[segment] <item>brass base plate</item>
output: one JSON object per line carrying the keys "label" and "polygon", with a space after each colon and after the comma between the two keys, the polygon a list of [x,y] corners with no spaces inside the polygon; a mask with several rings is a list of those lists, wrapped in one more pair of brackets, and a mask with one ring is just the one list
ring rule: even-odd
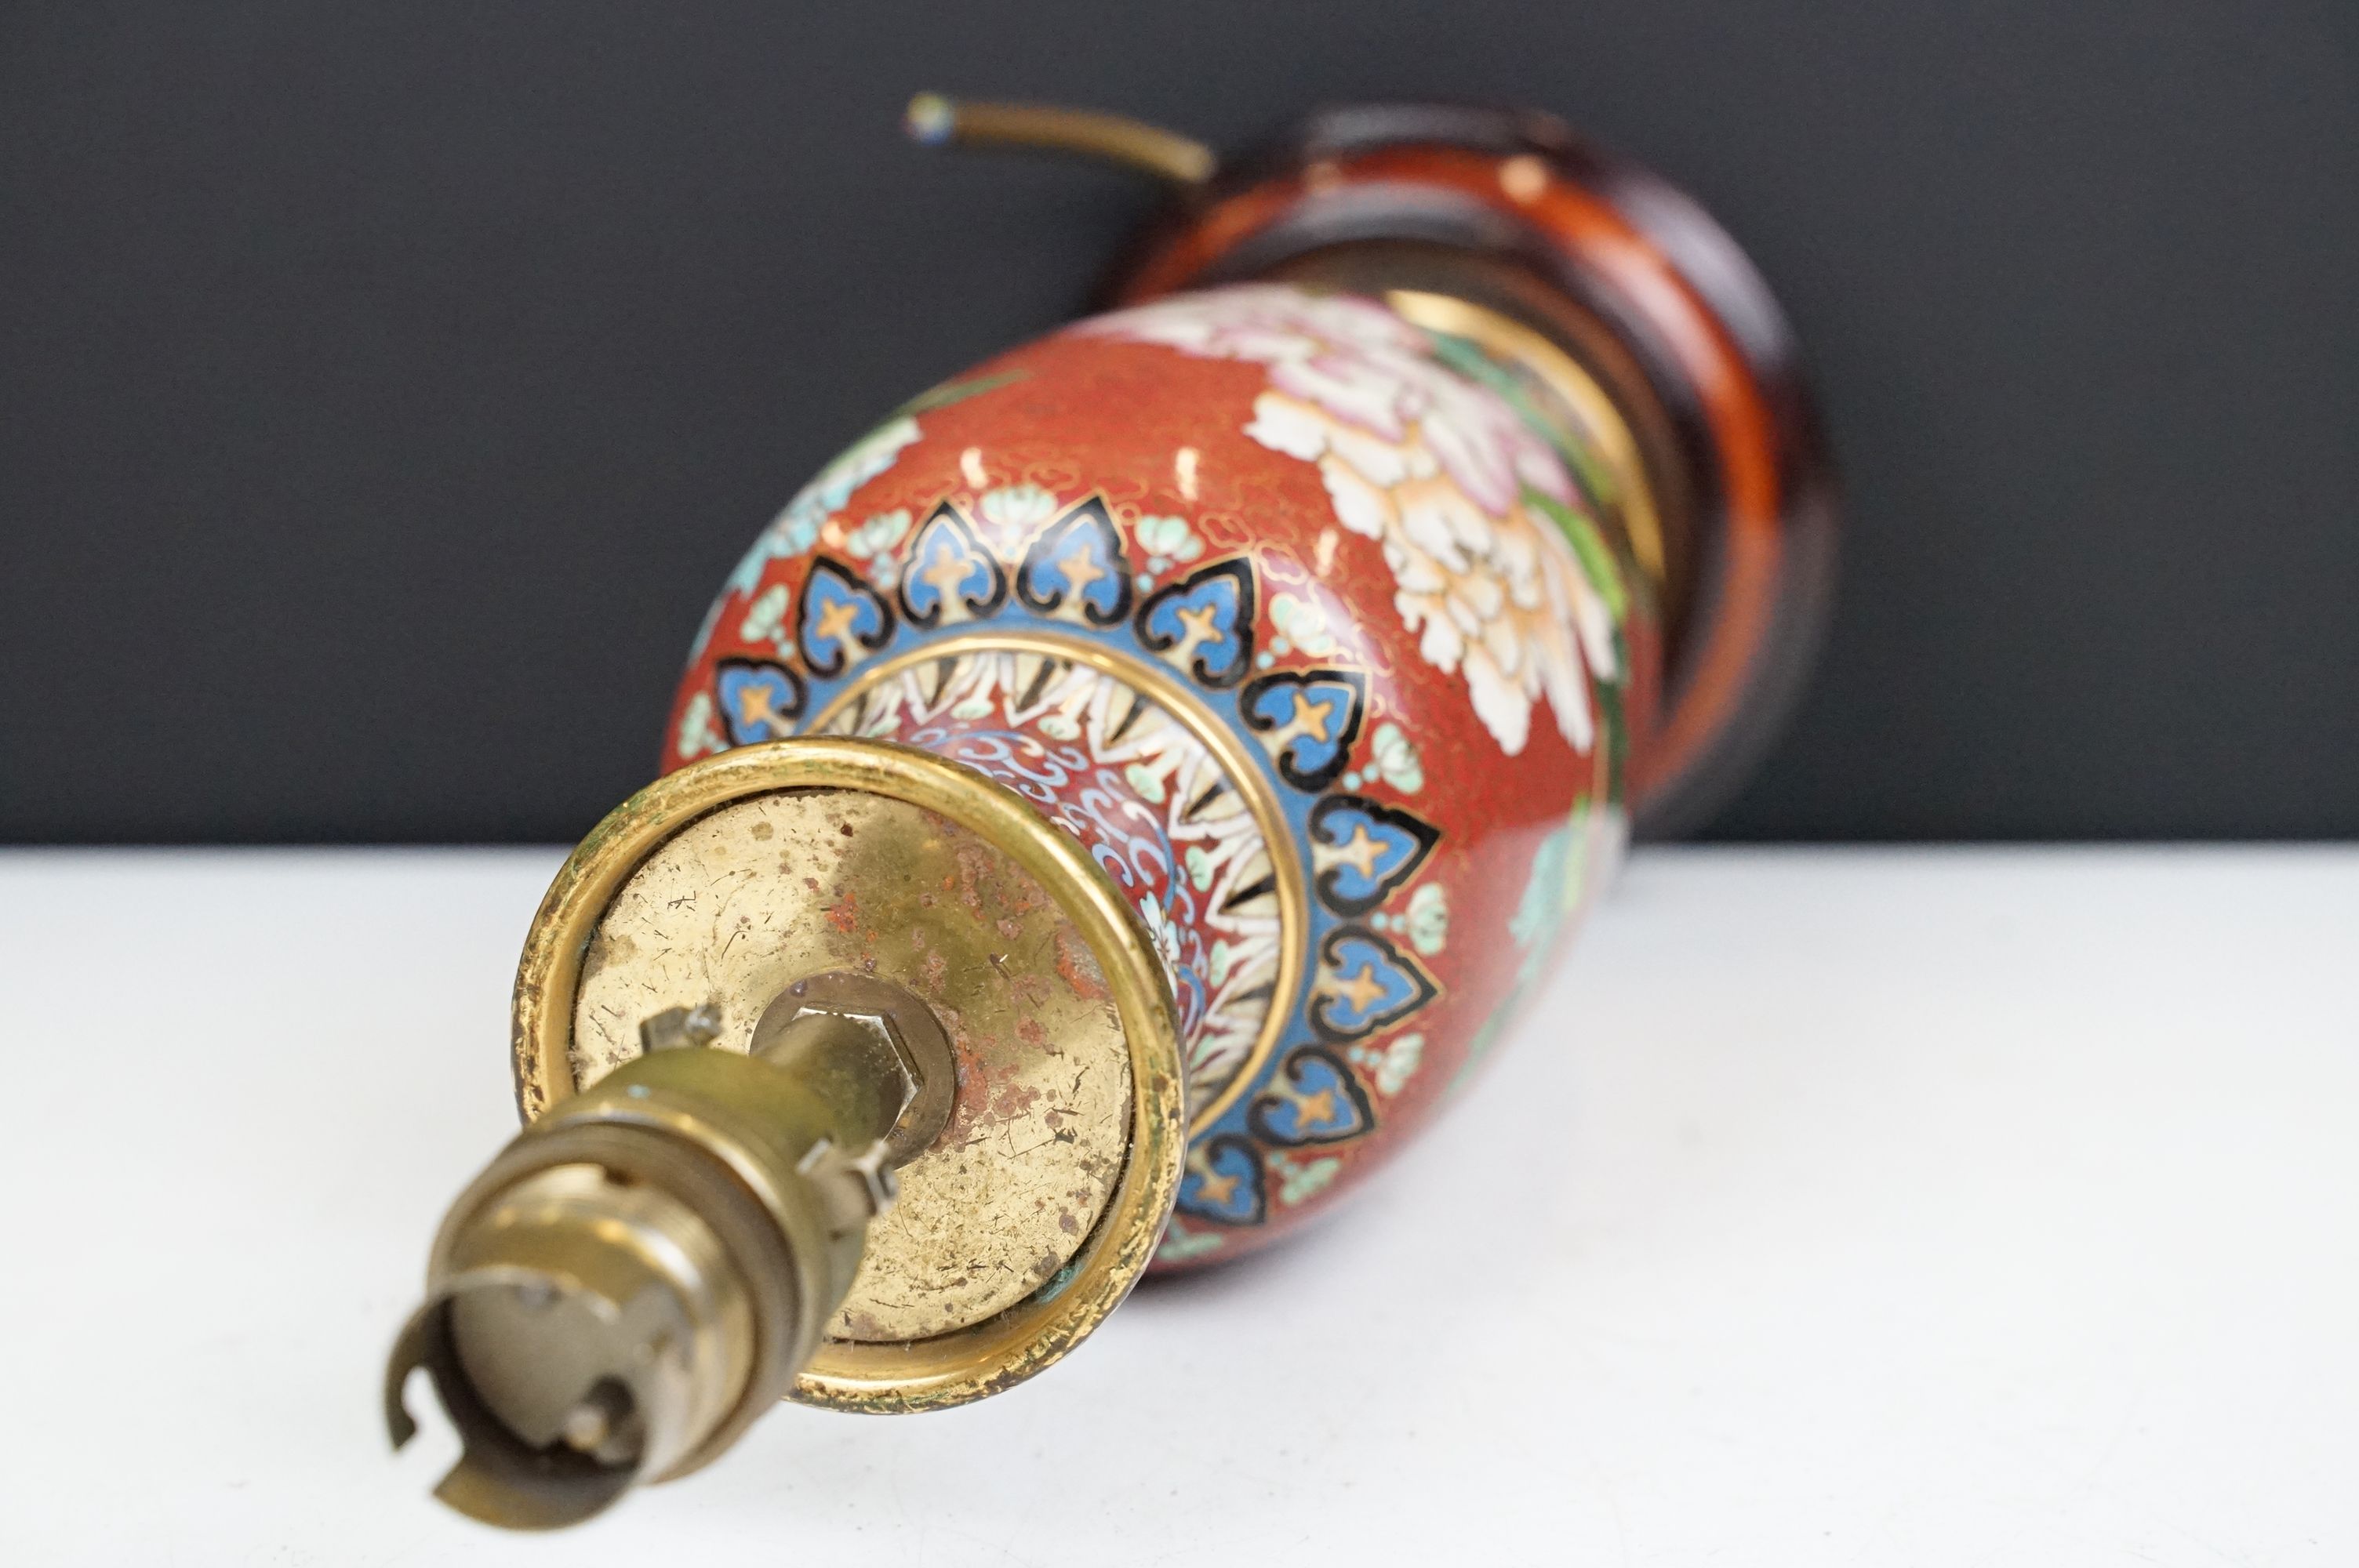
{"label": "brass base plate", "polygon": [[1180,1044],[1159,968],[1119,893],[1081,848],[1006,788],[943,758],[883,742],[808,737],[732,752],[681,770],[625,803],[574,852],[542,906],[519,969],[515,1028],[519,1102],[529,1118],[637,1055],[639,1021],[675,1006],[717,1003],[723,1022],[718,1045],[743,1050],[768,999],[804,974],[852,968],[904,984],[935,1007],[958,1055],[959,1099],[945,1136],[902,1170],[902,1200],[872,1226],[864,1266],[793,1397],[860,1411],[917,1409],[962,1402],[1029,1377],[1090,1332],[1142,1273],[1171,1206],[1186,1136]]}
{"label": "brass base plate", "polygon": [[675,1005],[715,1004],[723,1023],[716,1047],[745,1051],[760,1011],[794,979],[835,968],[869,972],[907,985],[932,1008],[952,1044],[958,1086],[951,1126],[899,1173],[900,1200],[869,1225],[861,1269],[827,1333],[839,1339],[889,1343],[930,1337],[984,1321],[1048,1284],[1095,1226],[1118,1176],[1128,1139],[1131,1080],[1121,1025],[1103,973],[1081,935],[1036,881],[975,834],[910,803],[863,792],[805,789],[753,796],[701,817],[647,857],[606,908],[583,962],[569,1059],[581,1087],[639,1055],[638,1021]]}

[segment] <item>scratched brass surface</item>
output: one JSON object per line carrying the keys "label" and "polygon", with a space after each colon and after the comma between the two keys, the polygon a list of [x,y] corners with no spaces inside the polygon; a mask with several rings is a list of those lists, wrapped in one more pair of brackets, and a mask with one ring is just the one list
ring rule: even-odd
{"label": "scratched brass surface", "polygon": [[[1071,975],[1056,978],[1076,995],[1089,989],[1091,958],[1115,1015],[1129,1086],[1119,1169],[1097,1221],[1049,1284],[983,1321],[928,1338],[905,1341],[823,1340],[793,1385],[790,1398],[832,1408],[871,1412],[948,1408],[1015,1386],[1062,1357],[1118,1304],[1149,1263],[1176,1195],[1187,1135],[1182,1065],[1173,1008],[1154,954],[1121,892],[1082,847],[1011,791],[970,769],[912,748],[869,741],[805,738],[740,748],[694,763],[653,784],[608,816],[566,860],[536,917],[518,966],[512,1036],[518,1108],[531,1120],[576,1093],[573,1040],[579,995],[596,931],[616,896],[664,846],[707,816],[743,801],[788,790],[843,790],[912,806],[991,846],[1048,896],[1082,942],[1042,957],[1071,960]],[[924,974],[884,976],[920,989]],[[599,956],[602,969],[616,961],[611,950]]]}
{"label": "scratched brass surface", "polygon": [[721,1048],[745,1051],[760,1011],[794,979],[824,970],[868,968],[908,986],[933,1009],[951,1040],[959,1087],[950,1128],[900,1173],[900,1201],[871,1224],[862,1266],[827,1332],[833,1337],[886,1342],[924,1338],[980,1322],[1030,1294],[1057,1274],[1097,1221],[1121,1168],[1131,1089],[1125,1041],[1104,978],[1082,938],[1036,881],[973,834],[905,801],[848,790],[777,792],[735,803],[694,822],[644,861],[610,903],[584,957],[570,1056],[582,1087],[639,1054],[638,1022],[673,1005],[718,1004]]}

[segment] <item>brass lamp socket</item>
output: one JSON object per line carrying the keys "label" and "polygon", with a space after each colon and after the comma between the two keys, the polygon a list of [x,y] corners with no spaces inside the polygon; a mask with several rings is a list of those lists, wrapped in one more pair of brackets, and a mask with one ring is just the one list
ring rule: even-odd
{"label": "brass lamp socket", "polygon": [[[402,1334],[386,1373],[386,1413],[397,1444],[415,1431],[402,1397],[410,1372],[425,1369],[465,1449],[437,1494],[461,1512],[513,1528],[554,1528],[594,1514],[632,1485],[669,1479],[707,1464],[780,1396],[854,1411],[954,1405],[1014,1384],[1060,1357],[1115,1305],[1145,1267],[1171,1202],[1186,1133],[1176,1027],[1160,970],[1106,872],[1006,787],[935,755],[879,742],[811,738],[735,751],[669,776],[618,808],[569,860],[537,918],[519,972],[516,1013],[519,1098],[531,1123],[453,1203],[430,1253],[426,1300]],[[714,864],[763,867],[716,915],[698,903]],[[1018,1266],[975,1271],[964,1260],[997,1246]],[[889,1303],[907,1299],[931,1315],[894,1318]],[[974,1089],[1012,1085],[994,1104]]]}

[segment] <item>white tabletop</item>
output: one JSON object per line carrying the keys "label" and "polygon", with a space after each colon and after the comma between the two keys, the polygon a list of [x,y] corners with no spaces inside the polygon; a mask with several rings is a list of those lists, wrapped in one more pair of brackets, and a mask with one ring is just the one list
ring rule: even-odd
{"label": "white tabletop", "polygon": [[921,1563],[1124,1564],[1216,1563],[2338,1564],[2359,1561],[2359,851],[1652,851],[1641,856],[1489,1076],[1345,1213],[1267,1259],[1139,1292],[1067,1363],[999,1400],[946,1414],[878,1421],[782,1407],[716,1467],[558,1538],[504,1537],[444,1514],[425,1494],[455,1445],[439,1430],[396,1460],[377,1426],[379,1360],[408,1304],[440,1206],[510,1131],[504,1016],[516,941],[559,857],[552,851],[0,855],[0,1025],[7,1044],[5,1397],[0,1403],[0,1558],[11,1563]]}

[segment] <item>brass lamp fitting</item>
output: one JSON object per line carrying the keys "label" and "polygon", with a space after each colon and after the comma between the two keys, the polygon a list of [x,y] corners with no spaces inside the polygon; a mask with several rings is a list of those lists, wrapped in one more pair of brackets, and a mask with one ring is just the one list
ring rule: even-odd
{"label": "brass lamp fitting", "polygon": [[792,1382],[853,1280],[867,1224],[896,1197],[894,1169],[930,1143],[947,1121],[955,1086],[950,1044],[932,1011],[901,986],[859,974],[828,973],[791,984],[762,1013],[746,1055],[675,1038],[678,1008],[641,1026],[651,1051],[521,1133],[453,1205],[432,1250],[427,1301],[406,1327],[388,1370],[387,1416],[398,1444],[415,1429],[401,1401],[408,1373],[423,1366],[466,1447],[437,1494],[461,1511],[499,1525],[547,1528],[587,1518],[636,1481],[680,1474],[708,1460]]}
{"label": "brass lamp fitting", "polygon": [[[520,968],[516,1001],[519,1098],[531,1121],[453,1203],[430,1252],[426,1299],[401,1334],[386,1370],[385,1413],[397,1446],[414,1434],[404,1386],[422,1368],[464,1448],[436,1495],[470,1517],[513,1528],[553,1528],[589,1518],[633,1485],[672,1478],[711,1461],[780,1396],[858,1411],[952,1405],[1019,1381],[1062,1354],[1114,1306],[1144,1267],[1169,1202],[1184,1136],[1177,1043],[1159,973],[1102,870],[1005,787],[929,754],[870,741],[807,739],[734,752],[664,779],[622,806],[576,850],[541,909]],[[962,1084],[996,1087],[989,1104]]]}

